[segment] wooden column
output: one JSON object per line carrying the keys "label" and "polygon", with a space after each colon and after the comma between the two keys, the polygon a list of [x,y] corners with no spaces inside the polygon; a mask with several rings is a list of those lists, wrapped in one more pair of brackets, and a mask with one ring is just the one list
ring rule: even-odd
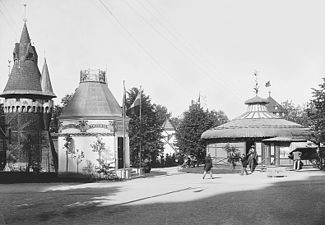
{"label": "wooden column", "polygon": [[272,145],[271,144],[267,146],[266,151],[266,165],[269,166],[270,166],[271,162],[271,149]]}
{"label": "wooden column", "polygon": [[275,164],[276,166],[280,166],[280,146],[277,146],[276,143],[274,147],[275,149]]}

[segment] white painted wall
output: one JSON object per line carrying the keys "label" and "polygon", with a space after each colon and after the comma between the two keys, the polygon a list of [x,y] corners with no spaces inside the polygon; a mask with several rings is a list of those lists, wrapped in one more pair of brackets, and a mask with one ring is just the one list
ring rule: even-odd
{"label": "white painted wall", "polygon": [[[176,151],[177,149],[175,145],[176,141],[175,131],[168,130],[164,130],[162,134],[163,138],[162,140],[164,144],[164,151],[163,153],[165,158],[167,154],[171,155],[175,153],[176,155]],[[168,140],[168,136],[170,137]]]}
{"label": "white painted wall", "polygon": [[[118,137],[123,137],[123,132],[119,131],[114,133],[114,130],[112,124],[115,121],[107,120],[87,120],[87,125],[98,124],[103,124],[108,126],[104,128],[99,127],[88,129],[84,132],[81,132],[81,130],[75,127],[70,127],[79,124],[79,120],[63,120],[58,140],[59,173],[66,173],[64,172],[77,173],[77,161],[72,154],[69,154],[68,159],[68,171],[66,171],[66,163],[67,159],[66,154],[66,150],[64,146],[65,142],[65,134],[70,134],[73,139],[74,150],[84,151],[84,157],[78,167],[78,172],[83,173],[83,169],[86,165],[87,160],[91,161],[97,167],[99,164],[97,160],[99,158],[98,153],[92,151],[91,144],[94,144],[97,140],[97,136],[102,139],[105,144],[105,150],[101,153],[101,158],[105,160],[106,163],[113,167],[117,166],[117,141]],[[128,136],[126,132],[126,167],[130,167],[129,142]]]}

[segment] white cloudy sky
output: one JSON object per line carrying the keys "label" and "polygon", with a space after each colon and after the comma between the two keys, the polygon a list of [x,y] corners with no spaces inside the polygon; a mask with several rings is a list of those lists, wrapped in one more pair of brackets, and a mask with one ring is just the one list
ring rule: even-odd
{"label": "white cloudy sky", "polygon": [[39,55],[39,67],[42,68],[44,54],[47,59],[53,87],[57,96],[56,103],[67,93],[72,93],[78,85],[80,69],[107,69],[109,86],[118,101],[122,100],[122,82],[126,80],[126,88],[143,86],[146,94],[150,95],[153,103],[165,105],[174,116],[178,116],[187,109],[192,99],[197,99],[200,92],[205,106],[210,109],[223,110],[231,120],[245,111],[244,100],[253,97],[254,71],[259,71],[260,97],[268,97],[268,90],[264,86],[265,82],[271,81],[271,94],[279,103],[290,99],[296,104],[302,105],[311,98],[311,88],[317,88],[325,74],[325,1],[274,0],[270,1],[258,0],[74,0],[57,1],[41,0],[0,0],[0,90],[3,90],[8,78],[8,59],[12,59],[13,44],[19,40],[23,24],[24,10],[23,3],[27,3],[27,24],[31,38]]}

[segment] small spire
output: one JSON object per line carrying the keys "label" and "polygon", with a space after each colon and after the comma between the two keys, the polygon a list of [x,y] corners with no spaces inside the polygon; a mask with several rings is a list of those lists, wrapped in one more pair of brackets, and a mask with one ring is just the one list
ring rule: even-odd
{"label": "small spire", "polygon": [[50,79],[49,72],[46,60],[46,58],[44,58],[44,63],[41,76],[41,86],[43,93],[51,96],[55,96],[55,94],[54,94]]}
{"label": "small spire", "polygon": [[28,31],[26,23],[24,23],[23,29],[21,34],[20,43],[21,44],[26,44],[31,43],[30,37]]}
{"label": "small spire", "polygon": [[198,102],[199,106],[201,102],[201,98],[200,93],[199,91]]}

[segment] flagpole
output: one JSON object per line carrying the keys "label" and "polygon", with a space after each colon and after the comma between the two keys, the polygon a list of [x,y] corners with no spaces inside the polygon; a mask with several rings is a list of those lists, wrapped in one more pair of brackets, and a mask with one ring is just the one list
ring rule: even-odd
{"label": "flagpole", "polygon": [[141,171],[141,165],[142,167],[141,163],[142,159],[141,161],[142,156],[141,158],[142,148],[142,136],[141,127],[142,127],[141,123],[142,109],[141,111],[142,107],[142,94],[141,90],[142,92],[141,88],[142,89],[140,85],[140,91],[139,89],[140,95],[140,110],[139,114],[140,124],[139,128],[140,126],[140,132],[141,138],[140,136],[139,151],[139,167]]}
{"label": "flagpole", "polygon": [[123,111],[122,109],[123,115],[123,177],[126,178],[125,175],[126,160],[125,157],[126,156],[125,149],[125,142],[126,144],[125,139],[126,135],[125,134],[125,119],[126,115],[124,114],[126,114],[125,105],[126,95],[125,86],[125,82],[123,79]]}

